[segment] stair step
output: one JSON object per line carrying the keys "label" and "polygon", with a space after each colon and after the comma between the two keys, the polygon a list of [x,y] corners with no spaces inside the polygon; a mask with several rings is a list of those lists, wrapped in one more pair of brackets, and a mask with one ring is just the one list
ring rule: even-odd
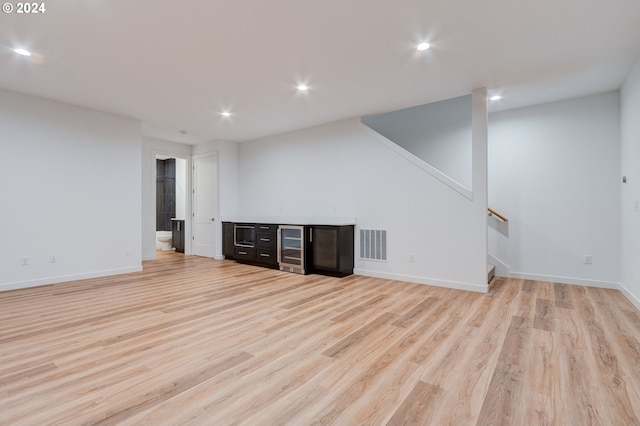
{"label": "stair step", "polygon": [[486,282],[490,282],[495,275],[495,265],[489,264],[487,266],[487,271],[488,281]]}

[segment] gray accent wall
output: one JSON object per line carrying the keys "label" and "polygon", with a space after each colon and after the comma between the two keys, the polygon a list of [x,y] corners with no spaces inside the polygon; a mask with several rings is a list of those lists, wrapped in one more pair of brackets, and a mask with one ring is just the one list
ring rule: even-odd
{"label": "gray accent wall", "polygon": [[374,130],[434,167],[467,188],[471,189],[472,137],[471,123],[472,117],[472,95],[467,95],[459,97],[395,111],[363,117],[362,122]]}

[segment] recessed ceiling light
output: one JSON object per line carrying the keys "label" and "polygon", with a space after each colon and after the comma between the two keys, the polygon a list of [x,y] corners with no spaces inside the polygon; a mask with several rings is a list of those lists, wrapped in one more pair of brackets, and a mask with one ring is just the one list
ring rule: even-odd
{"label": "recessed ceiling light", "polygon": [[14,52],[20,55],[25,56],[31,56],[31,52],[30,52],[27,50],[21,48],[18,48],[14,49]]}
{"label": "recessed ceiling light", "polygon": [[219,114],[223,117],[229,117],[231,116],[231,112],[227,111],[223,111]]}
{"label": "recessed ceiling light", "polygon": [[502,96],[498,95],[493,95],[495,96],[491,96],[490,99],[492,101],[496,101],[502,99]]}
{"label": "recessed ceiling light", "polygon": [[186,130],[180,130],[179,133],[183,135],[185,135],[189,132]]}
{"label": "recessed ceiling light", "polygon": [[426,42],[421,42],[423,43],[418,44],[416,48],[419,51],[424,51],[430,48],[430,44]]}
{"label": "recessed ceiling light", "polygon": [[300,92],[304,92],[308,91],[309,87],[305,84],[300,84],[297,86],[297,90]]}

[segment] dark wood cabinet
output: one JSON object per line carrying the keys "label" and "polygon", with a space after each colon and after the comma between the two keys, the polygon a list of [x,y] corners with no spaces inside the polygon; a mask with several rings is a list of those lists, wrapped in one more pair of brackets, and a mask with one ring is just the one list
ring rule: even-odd
{"label": "dark wood cabinet", "polygon": [[270,249],[275,249],[277,242],[277,238],[276,234],[270,234],[258,233],[257,236],[256,247]]}
{"label": "dark wood cabinet", "polygon": [[235,255],[234,250],[235,250],[234,239],[234,224],[231,222],[223,222],[222,225],[223,254],[226,259],[235,259]]}
{"label": "dark wood cabinet", "polygon": [[260,248],[256,248],[256,261],[270,264],[277,265],[277,255],[276,250]]}
{"label": "dark wood cabinet", "polygon": [[278,224],[260,224],[256,225],[256,232],[259,233],[272,234],[276,234],[279,226]]}
{"label": "dark wood cabinet", "polygon": [[185,241],[185,220],[178,220],[172,219],[172,244],[176,252],[184,253]]}
{"label": "dark wood cabinet", "polygon": [[263,263],[271,267],[277,267],[277,236],[278,224],[255,224],[256,234],[256,240],[255,244],[256,250],[256,255],[255,262]]}
{"label": "dark wood cabinet", "polygon": [[354,225],[337,226],[319,225],[310,226],[309,236],[311,272],[316,273],[337,276],[344,276],[352,274],[354,265]]}
{"label": "dark wood cabinet", "polygon": [[252,247],[235,247],[234,254],[234,258],[239,261],[254,261],[256,257],[256,249]]}
{"label": "dark wood cabinet", "polygon": [[[302,228],[297,237],[290,240],[297,240],[299,254],[302,264],[295,267],[304,273],[314,273],[342,277],[353,273],[354,261],[354,225],[343,225],[339,226],[327,225],[282,225],[282,229],[289,228]],[[239,262],[274,268],[291,266],[286,262],[278,263],[278,231],[281,225],[271,224],[223,222],[222,228],[223,234],[223,255],[228,259],[232,259]],[[289,255],[292,260],[295,255]],[[286,259],[286,252],[282,258]]]}
{"label": "dark wood cabinet", "polygon": [[[277,267],[277,224],[258,224],[227,222],[223,222],[223,254],[227,259],[231,259],[246,263],[258,264],[262,266]],[[237,245],[235,226],[238,226],[238,236],[241,240]]]}

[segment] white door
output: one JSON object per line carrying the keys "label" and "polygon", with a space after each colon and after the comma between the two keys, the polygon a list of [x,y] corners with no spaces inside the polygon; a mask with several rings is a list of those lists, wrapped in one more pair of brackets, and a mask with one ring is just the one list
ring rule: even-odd
{"label": "white door", "polygon": [[217,156],[214,155],[193,158],[193,238],[192,253],[195,255],[214,258],[215,254],[216,230],[217,198]]}

